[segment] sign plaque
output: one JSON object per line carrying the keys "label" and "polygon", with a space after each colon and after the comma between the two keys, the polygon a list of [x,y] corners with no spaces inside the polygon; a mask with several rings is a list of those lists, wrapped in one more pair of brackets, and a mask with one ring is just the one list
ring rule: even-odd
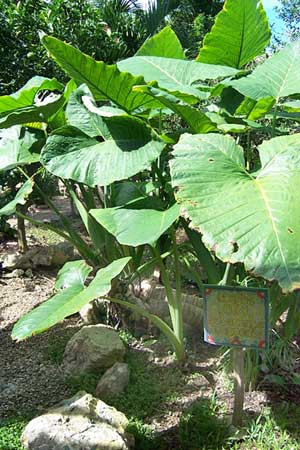
{"label": "sign plaque", "polygon": [[254,288],[234,287],[214,285],[204,285],[204,340],[210,344],[244,348],[267,349],[268,343],[269,290],[264,288]]}

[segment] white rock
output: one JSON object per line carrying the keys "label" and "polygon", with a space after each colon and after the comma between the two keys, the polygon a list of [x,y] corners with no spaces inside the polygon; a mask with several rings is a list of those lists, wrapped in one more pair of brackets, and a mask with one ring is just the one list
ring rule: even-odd
{"label": "white rock", "polygon": [[73,397],[50,409],[43,415],[32,420],[26,427],[22,435],[22,442],[26,449],[31,450],[126,450],[132,448],[133,438],[126,431],[128,421],[125,415],[114,408],[107,405],[103,402],[84,392],[80,392]]}

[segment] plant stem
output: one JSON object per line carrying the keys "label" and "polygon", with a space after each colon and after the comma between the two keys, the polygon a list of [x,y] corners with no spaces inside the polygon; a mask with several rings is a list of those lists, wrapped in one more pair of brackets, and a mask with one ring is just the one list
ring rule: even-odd
{"label": "plant stem", "polygon": [[231,267],[231,264],[229,263],[227,263],[225,269],[225,271],[223,277],[219,283],[217,283],[221,286],[224,286],[228,284],[228,280]]}
{"label": "plant stem", "polygon": [[173,330],[176,337],[181,346],[180,357],[176,350],[176,353],[178,360],[183,361],[186,357],[185,353],[183,339],[182,322],[182,318],[181,297],[180,300],[180,305],[178,305],[177,300],[177,294],[175,298],[173,292],[170,282],[164,263],[159,252],[156,247],[151,247],[152,255],[157,258],[157,261],[161,271],[161,275],[164,286],[166,290],[166,295],[168,300],[168,304],[172,325]]}
{"label": "plant stem", "polygon": [[25,223],[24,218],[19,215],[18,212],[22,213],[24,207],[22,205],[18,205],[16,210],[17,218],[17,224],[18,240],[18,244],[19,252],[21,253],[25,253],[28,249],[28,247],[26,235]]}
{"label": "plant stem", "polygon": [[61,231],[57,228],[52,225],[43,223],[32,218],[31,217],[24,214],[19,211],[16,211],[16,215],[24,220],[26,220],[31,223],[35,225],[40,228],[42,228],[53,231],[54,232],[66,240],[67,240],[73,244],[74,246],[74,243],[70,237],[70,236]]}
{"label": "plant stem", "polygon": [[180,341],[183,341],[183,325],[182,308],[181,275],[180,268],[180,264],[178,250],[176,240],[176,233],[174,227],[172,227],[171,236],[172,234],[172,244],[174,256],[175,264],[175,277],[176,293],[175,297],[176,303],[176,325],[177,329],[174,330],[176,335]]}
{"label": "plant stem", "polygon": [[246,165],[246,169],[249,171],[251,168],[251,131],[248,131],[247,135],[247,139],[246,156],[247,160]]}
{"label": "plant stem", "polygon": [[132,303],[122,300],[115,298],[109,297],[104,299],[128,308],[129,308],[147,318],[153,323],[162,331],[169,341],[173,347],[178,361],[184,362],[186,356],[184,347],[170,327],[161,319],[157,316],[153,314],[141,307]]}
{"label": "plant stem", "polygon": [[272,138],[276,136],[276,130],[277,114],[277,107],[275,107],[274,110],[272,120],[272,127],[271,136]]}

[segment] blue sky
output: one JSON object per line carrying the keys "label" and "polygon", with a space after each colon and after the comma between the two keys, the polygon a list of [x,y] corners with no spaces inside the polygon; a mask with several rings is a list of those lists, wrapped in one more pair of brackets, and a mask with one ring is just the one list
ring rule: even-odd
{"label": "blue sky", "polygon": [[272,24],[274,28],[274,32],[281,33],[285,32],[284,31],[284,25],[282,21],[281,21],[276,13],[276,11],[274,11],[274,7],[279,5],[277,4],[279,4],[278,0],[262,0],[263,4],[268,16],[270,23],[271,26]]}

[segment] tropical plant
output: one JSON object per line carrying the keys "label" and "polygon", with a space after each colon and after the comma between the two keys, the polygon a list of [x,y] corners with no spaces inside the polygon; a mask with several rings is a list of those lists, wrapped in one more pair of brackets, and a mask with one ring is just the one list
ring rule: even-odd
{"label": "tropical plant", "polygon": [[[252,59],[262,54],[270,39],[268,21],[260,0],[238,0],[226,0],[195,61],[186,60],[181,44],[169,26],[147,41],[135,56],[111,65],[96,61],[70,45],[50,36],[43,36],[41,41],[53,59],[72,79],[64,90],[55,80],[34,79],[16,94],[0,98],[0,124],[14,141],[17,151],[4,168],[23,165],[25,170],[32,158],[40,162],[41,168],[62,179],[72,197],[90,237],[90,242],[85,241],[59,212],[63,227],[55,230],[76,245],[84,260],[65,265],[59,274],[56,295],[21,319],[14,327],[13,338],[23,339],[46,329],[65,317],[76,312],[85,304],[100,296],[141,313],[154,322],[169,337],[179,360],[185,357],[182,316],[180,261],[179,254],[182,245],[187,245],[199,260],[207,275],[197,282],[241,283],[250,271],[259,283],[273,287],[272,314],[278,317],[289,307],[290,296],[281,294],[281,287],[286,294],[300,287],[299,261],[299,209],[296,196],[299,186],[299,135],[281,127],[282,119],[292,127],[298,119],[296,97],[300,94],[299,64],[300,46],[298,42],[288,46],[250,72],[247,68]],[[117,296],[111,288],[111,280],[117,276],[127,283],[156,267],[160,268],[161,278],[166,288],[170,312],[171,326],[140,306]],[[0,210],[0,214],[20,213],[15,206],[24,202],[33,189],[36,175],[27,173],[28,179],[12,202]],[[15,126],[30,134],[31,141],[38,143],[38,148],[18,146],[20,135]],[[44,89],[55,90],[50,104],[36,104],[36,95]],[[175,264],[175,292],[172,287],[166,261],[171,255]],[[184,228],[190,243],[178,244],[176,237],[178,227]],[[36,131],[25,125],[33,121],[42,124],[43,137],[40,141]],[[85,287],[92,266],[96,274],[95,278]],[[151,257],[145,258],[145,248],[150,249]],[[285,300],[278,303],[279,296]]]}

